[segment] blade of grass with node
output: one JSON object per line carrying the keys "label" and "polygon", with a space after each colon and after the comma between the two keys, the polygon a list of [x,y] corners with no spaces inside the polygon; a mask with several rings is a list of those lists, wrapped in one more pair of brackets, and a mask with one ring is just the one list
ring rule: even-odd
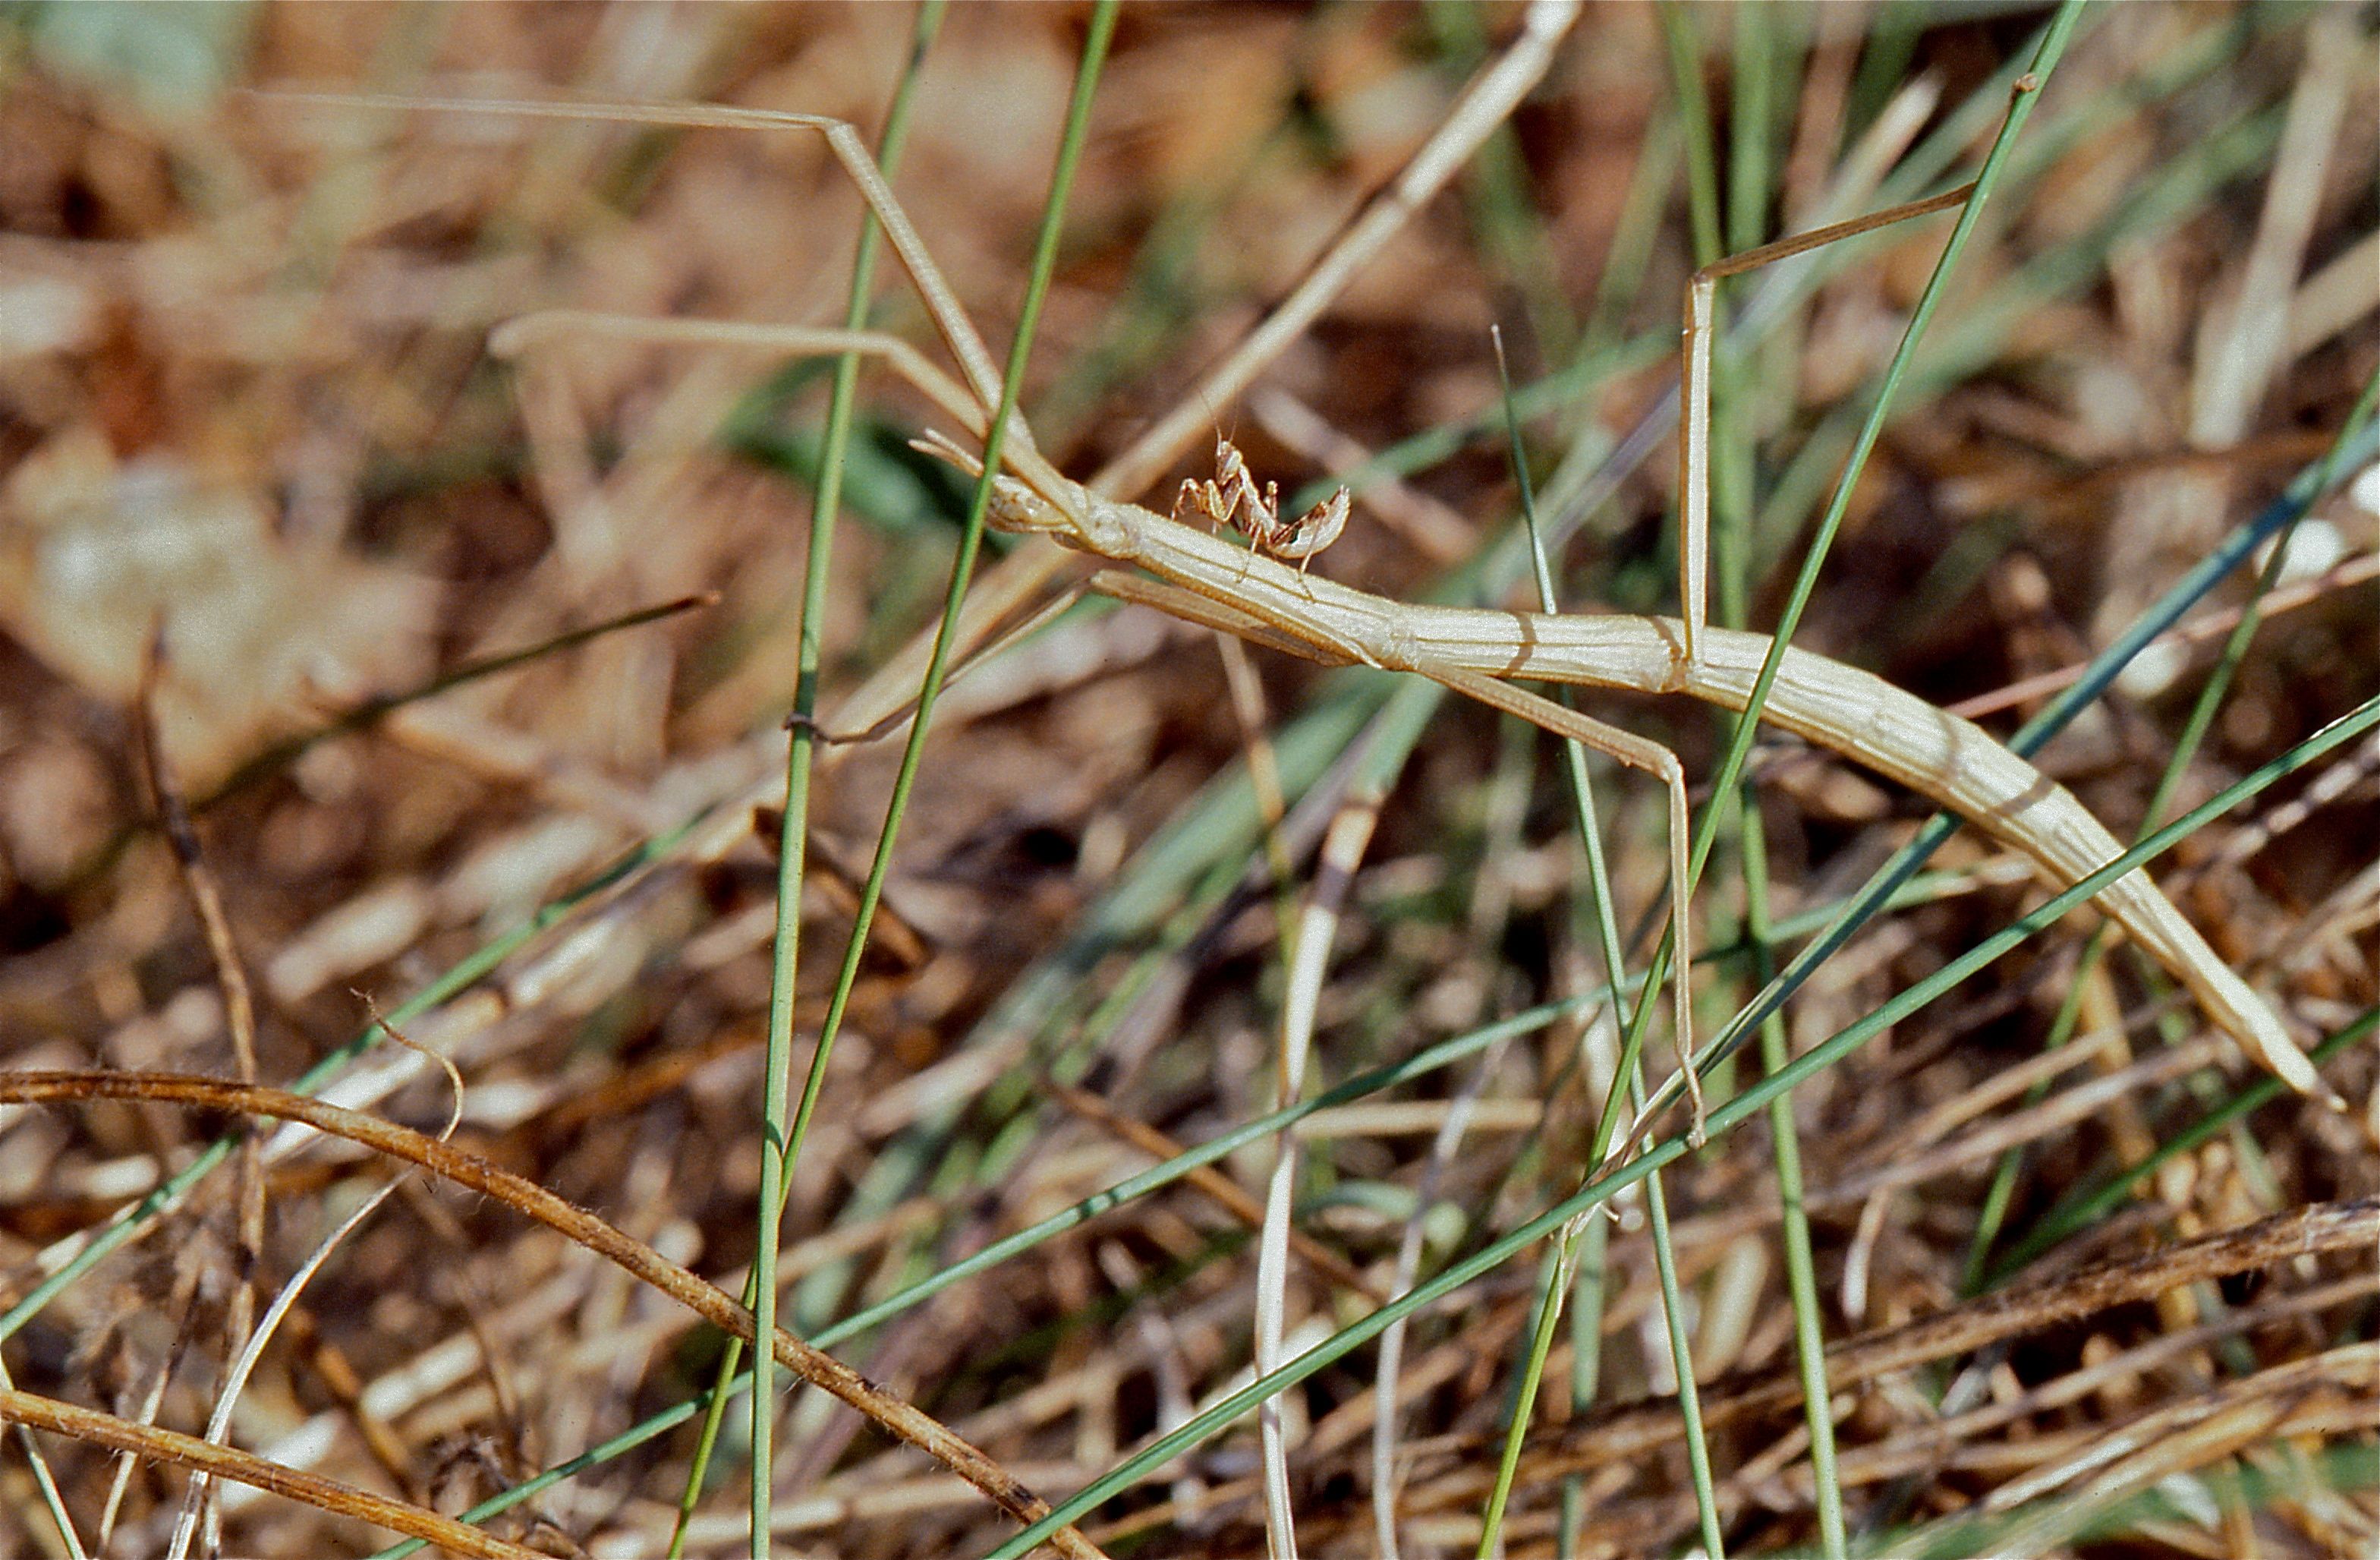
{"label": "blade of grass with node", "polygon": [[[815,717],[832,538],[839,517],[861,359],[848,352],[835,361],[804,570],[792,715],[789,719],[785,802],[781,831],[762,1103],[763,1142],[783,1141],[790,1074],[800,928],[799,902],[806,864],[808,821],[816,744]],[[743,1355],[743,1340],[730,1336],[722,1348],[710,1394],[709,1408],[690,1462],[667,1553],[670,1560],[682,1555]],[[946,10],[945,0],[929,0],[918,7],[908,50],[886,115],[875,155],[888,183],[897,169],[906,137],[915,88]],[[862,212],[844,327],[856,332],[867,326],[882,234],[871,213]],[[774,1269],[774,1255],[789,1179],[780,1176],[775,1200],[759,1199],[756,1256],[740,1298],[759,1314],[760,1290]],[[764,1464],[754,1463],[755,1489],[768,1482]],[[822,1046],[813,1067],[824,1066]]]}
{"label": "blade of grass with node", "polygon": [[[1036,326],[1054,270],[1067,197],[1087,134],[1089,109],[1116,20],[1117,0],[1100,0],[1092,12],[999,397],[985,436],[982,462],[946,594],[942,617],[916,701],[916,713],[889,798],[882,828],[799,1103],[784,1137],[763,1141],[759,1193],[761,1244],[754,1258],[756,1331],[764,1337],[774,1324],[777,1206],[822,1087],[828,1059],[854,988],[946,671],[960,614],[984,533],[987,506],[1001,469],[1001,450],[1017,403]],[[751,1547],[755,1560],[767,1560],[771,1540],[771,1474],[775,1399],[771,1354],[755,1350],[752,1408]],[[787,988],[783,998],[790,1015],[792,993]]]}
{"label": "blade of grass with node", "polygon": [[[1309,1378],[1378,1336],[1388,1326],[1471,1283],[1692,1151],[1683,1133],[1659,1140],[1436,1277],[1317,1345],[1272,1374],[1246,1384],[1149,1444],[993,1551],[989,1560],[1019,1560],[1063,1524],[1074,1522],[1169,1460],[1199,1444],[1248,1412],[1256,1404]],[[1781,1097],[2095,896],[2109,884],[2157,859],[2198,828],[2285,777],[2380,725],[2380,699],[2374,699],[2288,750],[2138,846],[2124,852],[1844,1030],[1709,1113],[1706,1130],[1713,1140],[1733,1130]]]}

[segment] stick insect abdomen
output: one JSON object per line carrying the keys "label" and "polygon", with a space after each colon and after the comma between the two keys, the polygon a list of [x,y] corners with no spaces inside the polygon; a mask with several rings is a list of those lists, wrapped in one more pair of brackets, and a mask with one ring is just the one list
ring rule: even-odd
{"label": "stick insect abdomen", "polygon": [[[1867,673],[1815,653],[1788,648],[1764,709],[1763,719],[1899,782],[1954,812],[1998,841],[2022,852],[2062,887],[2119,856],[2124,847],[2076,798],[1973,724]],[[1706,627],[1692,663],[1684,655],[1682,625],[1675,619],[1449,612],[1450,637],[1427,647],[1440,660],[1543,680],[1652,691],[1669,683],[1692,697],[1738,712],[1744,708],[1771,642],[1767,636]],[[2276,1074],[2302,1092],[2323,1094],[2323,1085],[2270,1006],[2228,966],[2143,871],[2134,871],[2098,892],[2096,902],[2191,992],[2209,1015]],[[1480,632],[1496,617],[1508,620],[1509,652],[1484,649]]]}

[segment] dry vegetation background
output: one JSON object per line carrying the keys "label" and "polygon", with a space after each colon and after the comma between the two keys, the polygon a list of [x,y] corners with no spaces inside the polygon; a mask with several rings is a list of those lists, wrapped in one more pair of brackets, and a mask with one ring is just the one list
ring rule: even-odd
{"label": "dry vegetation background", "polygon": [[[494,362],[489,331],[558,304],[648,314],[823,323],[840,314],[859,205],[815,138],[324,109],[240,90],[322,87],[722,102],[851,116],[873,135],[912,18],[905,6],[20,5],[0,11],[0,1055],[12,1067],[237,1073],[221,981],[154,807],[140,752],[142,660],[161,623],[164,746],[254,991],[254,1077],[283,1085],[491,942],[543,912],[484,974],[402,1027],[464,1085],[455,1141],[600,1213],[733,1293],[753,1244],[756,1114],[774,912],[771,778],[781,773],[824,376],[759,356],[564,338]],[[2132,5],[2098,12],[2026,133],[2056,152],[2011,185],[1964,259],[1941,334],[1969,345],[1901,402],[1799,640],[1948,704],[2086,658],[2228,528],[2316,458],[2376,365],[2374,15],[2369,8]],[[1269,1109],[1281,983],[1277,905],[1245,823],[1222,824],[1247,750],[1211,637],[1136,610],[1079,613],[945,704],[786,1226],[784,1320],[807,1336],[994,1237]],[[2373,1552],[2374,1359],[2370,1212],[2345,1255],[2180,1268],[1842,1382],[1842,1477],[1856,1532],[2090,1555],[2311,1555]],[[1129,6],[1104,79],[1024,404],[1062,468],[1087,471],[1187,392],[1437,125],[1464,78],[1511,32],[1507,7]],[[1576,441],[1617,437],[1657,408],[1690,262],[1674,94],[1655,14],[1633,4],[1589,9],[1512,136],[1433,201],[1242,404],[1212,409],[1285,488],[1356,449],[1495,412],[1494,322],[1524,383],[1599,343],[1645,341],[1629,368],[1532,420],[1548,468]],[[234,1444],[451,1515],[707,1383],[719,1338],[686,1310],[488,1200],[416,1176],[340,1246],[263,1353],[233,1421]],[[2094,920],[2074,917],[1797,1094],[1831,1340],[1960,1306],[1970,1249],[2003,1150],[2022,1145],[1997,1252],[2010,1250],[2073,1188],[2148,1154],[2254,1080],[2122,957],[2086,987],[2090,1045],[2029,1091],[1993,1086],[2037,1054]],[[1240,1213],[1179,1183],[1006,1262],[839,1349],[1054,1500],[1246,1375],[1255,1249]],[[1551,746],[1451,704],[1390,794],[1324,992],[1316,1070],[1326,1084],[1593,983],[1580,855]],[[229,1338],[385,1173],[353,1145],[266,1132],[141,1238],[13,1319],[4,1353],[14,1388],[196,1434],[224,1383]],[[1388,1288],[1423,1181],[1427,1273],[1575,1185],[1589,1107],[1578,1016],[1392,1091],[1307,1145],[1300,1227],[1342,1261],[1291,1286],[1293,1335],[1306,1343]],[[2180,904],[2306,1035],[2367,1022],[2374,1003],[2374,754],[2370,744],[2265,794],[2160,866]],[[1014,315],[1085,16],[1064,6],[959,6],[926,64],[901,197],[998,349]],[[1742,1131],[1666,1177],[1731,1548],[1815,1542],[1765,1131]],[[1643,1208],[1611,1229],[1594,1409],[1572,1407],[1571,1333],[1558,1348],[1506,1537],[1515,1554],[1671,1554],[1694,1541]],[[2031,47],[2033,7],[1779,9],[1765,238],[1802,221],[1853,140],[1896,93],[1939,91],[1937,118]],[[2171,1160],[2020,1281],[2105,1283],[2116,1264],[2379,1188],[2369,1043],[2326,1068],[2359,1113],[2273,1103]],[[1747,359],[1765,515],[1755,613],[1771,612],[1799,556],[1824,434],[1896,339],[1944,225],[1900,230]],[[2369,696],[2378,664],[2370,472],[2315,510],[2316,584],[2261,631],[2186,782],[2191,804]],[[1468,1554],[1538,1277],[1533,1257],[1426,1314],[1404,1366],[1401,1472],[1406,1554]],[[871,378],[827,616],[827,710],[938,609],[965,490],[904,442],[929,420]],[[17,1305],[90,1229],[190,1162],[228,1119],[162,1104],[13,1107],[0,1119],[0,1304]],[[816,1395],[796,1397],[779,1432],[782,1554],[976,1554],[1014,1529],[968,1490]],[[1841,762],[1764,745],[1757,764],[1781,916],[1856,886],[1924,809]],[[1415,598],[1515,513],[1497,430],[1360,504],[1332,578]],[[1933,903],[1878,922],[1790,1011],[1805,1047],[2007,922],[2037,890],[1960,835],[1936,865],[1964,874]],[[2123,835],[2137,825],[2214,645],[2160,653],[2046,752],[2045,764]],[[1244,1554],[1263,1550],[1247,1425],[1106,1507],[1085,1528],[1112,1553]],[[1300,1534],[1315,1554],[1373,1554],[1366,1461],[1375,1351],[1361,1350],[1291,1394]],[[541,1553],[656,1555],[693,1447],[682,1426],[497,1519]],[[898,743],[835,750],[816,812],[799,1016],[807,1042],[865,871]],[[1670,611],[1668,446],[1630,474],[1560,562],[1566,598]],[[186,1479],[63,1436],[31,1437],[95,1553],[163,1554]],[[707,604],[418,701],[294,755],[275,747],[376,696],[650,604],[715,591]],[[388,1535],[273,1494],[222,1499],[221,1552],[273,1556],[366,1554]],[[434,1133],[453,1095],[414,1054],[382,1045],[333,1097]],[[1658,795],[1607,783],[1624,925],[1658,924]],[[0,1453],[0,1554],[64,1554],[22,1439]],[[1718,743],[1711,717],[1633,701],[1604,712],[1671,743],[1704,774]],[[739,1554],[745,1471],[725,1455],[692,1553]],[[1258,654],[1271,724],[1282,728],[1342,686]],[[2160,1489],[1987,1542],[1939,1525]],[[1731,83],[1731,13],[1690,11],[1722,116]],[[1699,905],[1706,943],[1733,943],[1741,880],[1728,871]],[[1741,961],[1703,976],[1714,1019],[1752,987]],[[1476,1103],[1458,1152],[1427,1170],[1458,1095]],[[912,294],[886,284],[891,327],[927,340]],[[1261,1189],[1268,1140],[1218,1167]],[[261,1247],[246,1250],[242,1186],[261,1186]]]}

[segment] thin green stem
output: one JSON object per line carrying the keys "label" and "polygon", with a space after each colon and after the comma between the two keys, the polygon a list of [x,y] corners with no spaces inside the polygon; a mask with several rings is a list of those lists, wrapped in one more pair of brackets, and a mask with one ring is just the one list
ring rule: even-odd
{"label": "thin green stem", "polygon": [[1657,1172],[1645,1179],[1648,1214],[1671,1352],[1671,1361],[1704,1554],[1713,1560],[1723,1560],[1725,1551],[1706,1429],[1699,1411],[1699,1396],[1689,1335],[1683,1324],[1683,1307],[1662,1180]]}
{"label": "thin green stem", "polygon": [[[1790,1095],[1780,1095],[1767,1106],[1773,1154],[1781,1205],[1781,1239],[1787,1285],[1794,1317],[1797,1369],[1803,1389],[1822,1554],[1829,1560],[1843,1560],[1849,1542],[1837,1461],[1829,1383],[1826,1368],[1823,1307],[1818,1294],[1797,1125]],[[1752,945],[1757,980],[1765,981],[1773,974],[1768,871],[1765,837],[1755,795],[1748,785],[1744,787],[1740,845],[1745,883],[1745,936]],[[1761,1025],[1762,1066],[1767,1075],[1779,1073],[1791,1061],[1790,1044],[1781,1015],[1773,1013]]]}
{"label": "thin green stem", "polygon": [[1500,1452],[1496,1476],[1484,1511],[1480,1539],[1475,1552],[1478,1560],[1487,1560],[1501,1552],[1501,1530],[1536,1394],[1559,1324],[1573,1270],[1572,1265],[1583,1243],[1581,1230],[1573,1225],[1560,1232],[1536,1302],[1536,1313],[1529,1347]]}
{"label": "thin green stem", "polygon": [[[1001,469],[1001,453],[1015,410],[1039,312],[1054,272],[1067,197],[1087,134],[1089,110],[1116,20],[1116,0],[1099,0],[1090,20],[999,397],[984,438],[983,469],[977,481],[944,601],[942,615],[916,702],[914,718],[887,804],[885,819],[791,1129],[783,1140],[763,1144],[760,1199],[763,1209],[774,1209],[820,1093],[829,1057],[854,990],[951,655],[960,613],[981,544],[989,500]],[[752,1542],[756,1560],[766,1560],[770,1518],[769,1490],[774,1401],[770,1352],[754,1352]],[[768,1250],[756,1255],[756,1330],[763,1336],[774,1323],[773,1239]]]}
{"label": "thin green stem", "polygon": [[1727,247],[1733,251],[1755,247],[1765,240],[1772,126],[1772,93],[1778,17],[1767,5],[1739,3],[1731,12],[1734,52],[1728,173]]}
{"label": "thin green stem", "polygon": [[[1582,1232],[1574,1226],[1562,1231],[1538,1300],[1538,1319],[1520,1379],[1497,1475],[1486,1507],[1477,1554],[1483,1560],[1498,1552],[1513,1476],[1580,1250]],[[1718,1533],[1706,1438],[1695,1414],[1688,1338],[1685,1333],[1666,1209],[1656,1176],[1648,1206],[1672,1347],[1683,1371],[1681,1408],[1687,1417],[1686,1438],[1706,1535]],[[1573,738],[1563,743],[1576,824],[1587,857],[1589,891],[1609,984],[1616,990],[1624,971],[1619,932],[1584,745]],[[1492,334],[1512,466],[1541,607],[1549,615],[1561,610],[1541,529],[1500,332]],[[1624,1090],[1640,1106],[1644,1096],[1641,1070],[1633,1053],[1623,1057],[1611,1080],[1614,1101]],[[1588,1163],[1597,1163],[1604,1145],[1597,1143]],[[1617,1114],[1607,1107],[1605,1121],[1616,1124]],[[1715,1560],[1722,1553],[1714,1543],[1709,1552]]]}
{"label": "thin green stem", "polygon": [[[816,748],[813,722],[823,652],[822,632],[834,529],[838,522],[861,362],[858,354],[844,354],[835,363],[807,552],[797,640],[796,675],[788,745],[785,801],[781,828],[762,1107],[763,1141],[784,1141],[800,941],[799,900],[805,871],[810,790]],[[727,1338],[714,1373],[708,1411],[690,1460],[667,1554],[669,1560],[681,1556],[722,1424],[731,1383],[742,1365],[743,1340]],[[926,0],[916,15],[910,46],[890,104],[875,156],[888,183],[897,171],[905,140],[914,91],[946,8],[944,0]],[[741,1299],[758,1311],[765,1275],[772,1274],[789,1180],[781,1174],[770,1188],[764,1154],[763,1186],[756,1200],[756,1255]],[[856,331],[868,323],[881,233],[871,215],[863,218],[855,248],[844,325]],[[769,1482],[765,1462],[754,1463],[755,1503]],[[755,1534],[767,1531],[756,1505]]]}
{"label": "thin green stem", "polygon": [[1690,7],[1674,0],[1666,0],[1656,7],[1685,137],[1690,213],[1695,265],[1706,264],[1722,255],[1717,155],[1710,128],[1711,117],[1702,73],[1701,43]]}
{"label": "thin green stem", "polygon": [[[1844,1560],[1848,1542],[1825,1360],[1824,1310],[1817,1289],[1797,1125],[1790,1096],[1780,1096],[1768,1106],[1771,1150],[1781,1209],[1779,1237],[1794,1332],[1821,1548],[1826,1560]],[[1727,350],[1715,355],[1711,410],[1712,500],[1711,536],[1715,619],[1724,627],[1745,628],[1749,618],[1755,456],[1747,359]],[[1766,6],[1740,4],[1734,10],[1736,56],[1735,94],[1730,116],[1729,244],[1740,252],[1765,241],[1773,17]],[[1743,885],[1743,939],[1751,949],[1756,984],[1774,973],[1768,866],[1757,790],[1745,783],[1729,822]],[[1782,1017],[1773,1015],[1761,1028],[1763,1070],[1774,1074],[1791,1059]]]}

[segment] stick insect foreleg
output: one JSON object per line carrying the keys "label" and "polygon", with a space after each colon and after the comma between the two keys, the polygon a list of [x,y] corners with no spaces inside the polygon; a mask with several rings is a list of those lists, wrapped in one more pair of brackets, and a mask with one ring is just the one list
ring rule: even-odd
{"label": "stick insect foreleg", "polygon": [[501,359],[516,359],[556,336],[590,335],[658,345],[686,344],[751,348],[790,356],[853,353],[881,358],[893,372],[978,439],[985,433],[987,414],[966,388],[935,366],[907,340],[885,332],[707,319],[668,318],[562,308],[536,311],[506,320],[489,335],[490,354]]}
{"label": "stick insect foreleg", "polygon": [[[333,107],[631,123],[696,128],[800,130],[821,136],[885,231],[978,401],[987,408],[997,404],[1001,376],[993,360],[856,130],[849,122],[828,116],[719,105],[503,98],[448,97],[269,91],[256,95],[279,102]],[[1007,439],[1031,444],[1028,431],[1012,427]]]}

